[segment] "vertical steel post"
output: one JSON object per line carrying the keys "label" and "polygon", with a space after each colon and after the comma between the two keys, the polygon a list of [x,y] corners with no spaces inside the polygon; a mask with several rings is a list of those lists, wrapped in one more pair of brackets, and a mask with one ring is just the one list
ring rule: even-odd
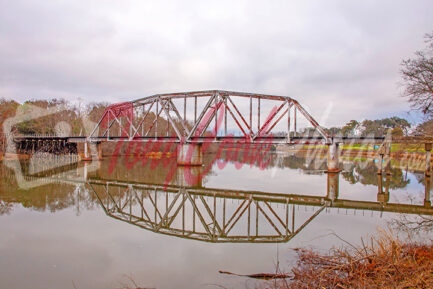
{"label": "vertical steel post", "polygon": [[129,133],[128,137],[129,139],[132,135],[133,127],[133,119],[131,119],[131,123],[127,122],[129,123],[127,124],[129,127]]}
{"label": "vertical steel post", "polygon": [[217,93],[215,96],[215,112],[214,117],[215,119],[214,124],[215,138],[215,140],[218,134],[217,120],[218,118],[218,103],[219,99],[218,99],[219,94]]}
{"label": "vertical steel post", "polygon": [[286,210],[285,221],[286,237],[289,233],[289,200],[290,199],[286,198]]}
{"label": "vertical steel post", "polygon": [[224,101],[224,128],[225,126],[224,131],[224,135],[227,136],[227,108],[226,101]]}
{"label": "vertical steel post", "polygon": [[[193,232],[196,232],[196,210],[193,206],[193,213],[192,220]],[[195,203],[196,197],[198,196],[194,196],[193,202]]]}
{"label": "vertical steel post", "polygon": [[181,207],[182,211],[182,232],[184,235],[185,231],[185,204],[184,206],[185,202],[185,201],[187,197],[185,196],[186,192],[185,190],[183,193],[182,208]]}
{"label": "vertical steel post", "polygon": [[119,137],[122,136],[122,119],[123,118],[119,117],[119,131],[118,135]]}
{"label": "vertical steel post", "polygon": [[255,220],[256,224],[255,222],[256,228],[256,238],[259,234],[259,214],[258,201],[255,201],[256,209],[256,213],[255,211],[256,216]]}
{"label": "vertical steel post", "polygon": [[[141,126],[142,128],[142,132],[141,136],[144,136],[144,122],[145,124],[144,120],[143,118]],[[145,116],[145,112],[144,114],[145,110],[145,105],[143,105],[142,108],[143,112],[143,116]]]}
{"label": "vertical steel post", "polygon": [[166,134],[167,138],[169,136],[169,132],[170,126],[169,127],[170,122],[167,116],[167,123]]}
{"label": "vertical steel post", "polygon": [[223,214],[222,212],[223,216],[223,228],[222,232],[223,234],[225,233],[226,221],[226,198],[223,198]]}
{"label": "vertical steel post", "polygon": [[156,107],[155,120],[155,136],[154,134],[155,141],[157,139],[158,135],[158,120],[159,104],[159,98],[156,103]]}
{"label": "vertical steel post", "polygon": [[250,237],[251,233],[250,234],[251,228],[251,202],[248,206],[247,213],[248,211],[248,216],[247,229],[248,237]]}
{"label": "vertical steel post", "polygon": [[[156,224],[158,221],[157,217],[158,219],[157,213],[158,209],[157,196],[157,192],[155,188],[154,193],[154,208],[155,206],[154,214],[154,218]],[[143,199],[144,195],[144,194],[142,193],[141,195]],[[143,200],[142,199],[141,204],[143,204]],[[141,211],[143,211],[142,209]],[[143,219],[143,216],[142,217]]]}
{"label": "vertical steel post", "polygon": [[260,105],[261,105],[260,101],[261,103],[261,99],[259,96],[258,101],[258,116],[257,114],[258,118],[258,131],[260,131],[260,121],[261,109]]}
{"label": "vertical steel post", "polygon": [[214,193],[213,200],[213,219],[212,217],[213,221],[213,235],[215,238],[216,232],[216,196]]}
{"label": "vertical steel post", "polygon": [[295,231],[295,204],[292,204],[292,227],[291,225],[292,230],[291,230],[293,234]]}
{"label": "vertical steel post", "polygon": [[196,123],[197,119],[197,96],[195,96],[194,112],[194,124]]}
{"label": "vertical steel post", "polygon": [[252,134],[252,97],[250,94],[250,137]]}
{"label": "vertical steel post", "polygon": [[290,143],[291,138],[290,135],[291,119],[290,120],[291,116],[290,111],[291,110],[291,106],[289,102],[288,103],[288,109],[287,116],[288,114],[287,130],[287,143]]}
{"label": "vertical steel post", "polygon": [[184,115],[183,120],[185,123],[186,119],[186,108],[187,102],[186,95],[184,95]]}

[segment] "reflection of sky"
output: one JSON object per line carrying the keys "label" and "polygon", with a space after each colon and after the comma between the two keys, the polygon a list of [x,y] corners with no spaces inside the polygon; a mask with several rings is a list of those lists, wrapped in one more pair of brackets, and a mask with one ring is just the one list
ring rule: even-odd
{"label": "reflection of sky", "polygon": [[300,170],[296,170],[285,168],[271,168],[262,170],[255,166],[244,165],[238,170],[233,163],[228,163],[223,169],[219,169],[215,164],[213,167],[214,176],[207,176],[207,180],[204,185],[208,188],[220,188],[238,190],[248,190],[278,193],[293,194],[320,195],[326,196],[326,174],[314,175],[306,175]]}

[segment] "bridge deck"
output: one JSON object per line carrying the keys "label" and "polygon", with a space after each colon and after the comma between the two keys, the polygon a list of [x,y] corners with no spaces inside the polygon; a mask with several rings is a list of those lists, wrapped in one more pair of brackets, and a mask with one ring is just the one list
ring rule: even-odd
{"label": "bridge deck", "polygon": [[[143,141],[141,142],[154,141],[179,143],[183,141],[177,138],[177,136],[160,136],[156,137],[152,136],[134,136],[133,138],[126,136],[100,136],[96,137],[78,136],[57,136],[32,135],[28,136],[14,136],[14,141],[16,142],[45,140],[58,141],[65,141],[71,143],[98,142],[113,141],[120,141],[124,142],[133,141]],[[268,136],[264,136],[256,137],[254,142],[261,144],[281,144],[285,143],[290,144],[315,144],[324,143],[329,139],[322,136],[294,136],[289,139],[285,136],[277,135],[272,135]],[[193,143],[215,142],[216,143],[226,142],[241,143],[251,143],[250,139],[243,136],[203,136],[191,138],[188,142]],[[382,143],[385,139],[385,137],[373,137],[368,136],[364,137],[340,137],[330,138],[332,141],[340,143],[362,143],[366,142],[373,143]],[[414,138],[410,138],[407,140],[398,138],[389,141],[393,143],[396,142],[400,143],[407,142],[413,142],[420,143],[427,140],[423,138],[418,140]]]}

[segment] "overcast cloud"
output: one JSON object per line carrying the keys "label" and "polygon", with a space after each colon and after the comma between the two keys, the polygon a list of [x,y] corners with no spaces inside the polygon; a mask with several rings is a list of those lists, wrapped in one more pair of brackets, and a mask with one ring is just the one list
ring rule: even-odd
{"label": "overcast cloud", "polygon": [[414,114],[408,116],[409,106],[401,94],[399,69],[402,60],[413,56],[415,51],[424,48],[423,35],[433,31],[433,0],[408,1],[183,1],[92,1],[0,0],[0,97],[22,101],[30,99],[61,97],[72,100],[121,102],[159,93],[215,89],[284,95],[295,98],[320,120],[325,108],[332,103],[333,107],[325,125],[343,125],[351,119],[374,119],[396,115],[416,121]]}

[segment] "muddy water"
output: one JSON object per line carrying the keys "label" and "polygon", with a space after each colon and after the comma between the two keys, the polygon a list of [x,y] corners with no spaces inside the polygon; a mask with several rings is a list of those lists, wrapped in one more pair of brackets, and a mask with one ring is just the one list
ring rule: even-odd
{"label": "muddy water", "polygon": [[347,242],[356,245],[364,238],[375,233],[403,214],[433,214],[428,202],[430,198],[423,173],[392,168],[391,175],[378,176],[375,160],[365,161],[361,164],[345,160],[340,174],[325,174],[323,163],[314,165],[301,156],[274,153],[263,162],[245,163],[206,156],[203,167],[177,167],[172,155],[157,155],[137,160],[129,158],[105,159],[101,162],[77,163],[61,159],[34,158],[20,161],[11,160],[0,163],[0,288],[126,288],[130,287],[163,288],[245,288],[265,286],[263,282],[242,277],[220,274],[219,270],[241,274],[274,273],[277,267],[286,272],[296,260],[296,255],[292,249],[305,246],[324,251]]}

